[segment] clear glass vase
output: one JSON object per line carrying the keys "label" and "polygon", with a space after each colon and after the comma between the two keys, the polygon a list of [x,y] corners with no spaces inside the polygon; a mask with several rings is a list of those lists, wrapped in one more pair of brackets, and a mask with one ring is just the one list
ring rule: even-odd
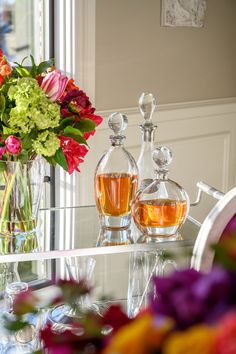
{"label": "clear glass vase", "polygon": [[0,161],[0,253],[3,254],[24,252],[28,252],[37,249],[37,245],[36,228],[38,212],[41,198],[45,169],[45,160],[38,156],[35,160],[31,160],[24,164],[18,161],[17,162],[9,161]]}

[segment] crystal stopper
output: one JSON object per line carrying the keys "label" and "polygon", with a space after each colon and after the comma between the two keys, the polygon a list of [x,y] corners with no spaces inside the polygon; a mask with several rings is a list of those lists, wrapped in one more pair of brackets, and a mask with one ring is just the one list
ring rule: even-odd
{"label": "crystal stopper", "polygon": [[172,160],[172,154],[171,150],[167,147],[166,146],[162,146],[155,149],[152,154],[153,160],[157,166],[158,168],[158,170],[166,170],[167,167],[171,164]]}
{"label": "crystal stopper", "polygon": [[140,97],[139,100],[139,108],[142,115],[145,121],[145,125],[147,123],[151,124],[152,118],[153,113],[157,106],[156,100],[153,94],[148,92],[143,92]]}
{"label": "crystal stopper", "polygon": [[122,135],[122,132],[126,129],[128,124],[128,120],[127,116],[119,112],[115,112],[110,115],[108,119],[108,125],[111,130],[113,130],[115,136],[118,135]]}

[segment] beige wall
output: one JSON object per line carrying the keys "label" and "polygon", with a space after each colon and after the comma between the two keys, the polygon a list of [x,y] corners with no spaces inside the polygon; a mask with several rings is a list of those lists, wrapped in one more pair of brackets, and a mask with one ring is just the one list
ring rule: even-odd
{"label": "beige wall", "polygon": [[176,28],[160,27],[160,0],[96,0],[96,106],[98,110],[133,107],[137,105],[137,98],[142,91],[147,90],[152,91],[158,98],[159,103],[163,104],[168,103],[201,100],[224,97],[232,97],[236,95],[236,0],[208,0],[205,28]]}

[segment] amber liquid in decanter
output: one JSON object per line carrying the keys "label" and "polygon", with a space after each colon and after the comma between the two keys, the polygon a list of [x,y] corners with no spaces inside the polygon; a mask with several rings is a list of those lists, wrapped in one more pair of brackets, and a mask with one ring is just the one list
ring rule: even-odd
{"label": "amber liquid in decanter", "polygon": [[127,173],[104,173],[106,174],[101,174],[96,177],[97,181],[97,206],[100,212],[105,215],[118,216],[126,215],[130,213],[131,207],[131,203],[133,199],[136,192],[137,186],[137,175],[131,175]]}
{"label": "amber liquid in decanter", "polygon": [[187,201],[180,201],[168,199],[158,199],[154,200],[141,201],[135,205],[135,212],[136,218],[138,223],[143,226],[156,227],[169,227],[181,224],[185,217],[187,209]]}

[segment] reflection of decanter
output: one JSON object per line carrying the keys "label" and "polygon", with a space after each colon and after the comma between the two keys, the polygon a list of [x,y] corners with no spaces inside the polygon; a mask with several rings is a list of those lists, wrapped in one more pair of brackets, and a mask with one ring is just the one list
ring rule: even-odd
{"label": "reflection of decanter", "polygon": [[128,121],[126,116],[116,112],[109,116],[108,125],[113,131],[113,135],[110,136],[111,142],[111,148],[102,157],[97,166],[95,173],[95,193],[96,203],[99,213],[102,228],[115,229],[128,228],[131,220],[131,205],[137,188],[138,172],[136,162],[129,152],[123,147],[123,144],[125,137],[122,132],[127,128]]}
{"label": "reflection of decanter", "polygon": [[167,237],[176,238],[178,230],[183,223],[187,215],[189,208],[189,199],[187,194],[181,186],[167,177],[168,171],[167,166],[172,162],[172,155],[170,150],[163,146],[162,147],[155,149],[153,153],[153,159],[157,166],[156,173],[156,179],[147,187],[143,190],[138,191],[132,211],[135,223],[145,236],[149,236],[158,241]]}
{"label": "reflection of decanter", "polygon": [[157,126],[153,124],[152,120],[152,116],[154,111],[156,107],[156,101],[152,93],[145,92],[140,95],[139,101],[139,108],[144,120],[143,124],[140,127],[142,134],[142,142],[140,154],[137,163],[139,171],[139,185],[142,190],[144,188],[152,182],[155,177],[154,168],[155,166],[152,157],[152,153],[154,149],[154,136]]}

